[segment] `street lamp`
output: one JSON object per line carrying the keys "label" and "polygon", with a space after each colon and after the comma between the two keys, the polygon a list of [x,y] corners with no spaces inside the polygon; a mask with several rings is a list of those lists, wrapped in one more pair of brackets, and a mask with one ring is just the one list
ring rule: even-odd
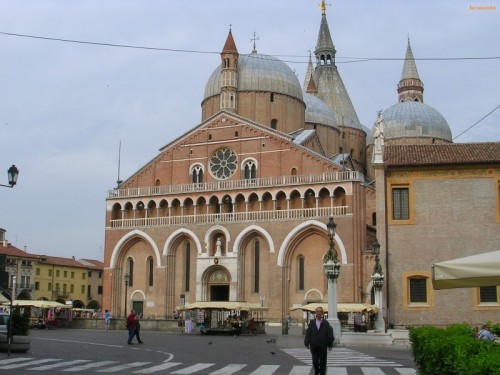
{"label": "street lamp", "polygon": [[124,276],[125,288],[125,297],[124,312],[124,316],[126,319],[127,315],[127,291],[129,283],[130,277],[129,273]]}
{"label": "street lamp", "polygon": [[16,288],[17,276],[13,274],[12,279],[12,288],[11,293],[10,310],[10,314],[8,324],[9,324],[8,329],[8,334],[7,351],[9,358],[10,356],[11,348],[13,337],[13,324],[12,317],[13,315],[14,301],[16,294]]}
{"label": "street lamp", "polygon": [[324,260],[323,268],[328,281],[328,320],[333,329],[335,340],[335,344],[340,344],[341,327],[337,311],[337,280],[339,276],[341,264],[338,260],[338,255],[335,249],[335,243],[334,241],[336,224],[331,216],[328,223],[326,224],[329,241],[329,248],[327,253],[323,260]]}
{"label": "street lamp", "polygon": [[375,322],[375,330],[381,332],[385,332],[385,323],[383,319],[383,307],[382,290],[385,276],[384,276],[380,262],[379,253],[380,255],[380,244],[376,238],[372,246],[372,254],[375,255],[375,263],[372,275],[372,279],[374,290],[375,303],[378,308],[377,316]]}
{"label": "street lamp", "polygon": [[15,165],[12,165],[8,170],[8,181],[9,185],[0,184],[0,186],[12,188],[15,184],[16,186],[18,175],[19,175],[19,171]]}

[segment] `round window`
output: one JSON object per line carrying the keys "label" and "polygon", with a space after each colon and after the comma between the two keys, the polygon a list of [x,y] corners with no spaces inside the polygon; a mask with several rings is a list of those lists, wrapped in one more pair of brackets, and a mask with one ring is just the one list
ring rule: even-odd
{"label": "round window", "polygon": [[237,156],[231,149],[225,148],[221,148],[216,151],[210,158],[210,170],[212,175],[218,179],[227,179],[232,176],[235,172],[237,168]]}

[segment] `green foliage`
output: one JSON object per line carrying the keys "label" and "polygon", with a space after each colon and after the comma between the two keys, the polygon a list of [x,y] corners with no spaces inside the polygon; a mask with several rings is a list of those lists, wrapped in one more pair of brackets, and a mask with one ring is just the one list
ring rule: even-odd
{"label": "green foliage", "polygon": [[421,375],[489,375],[500,374],[500,344],[476,339],[472,329],[466,324],[453,324],[445,329],[429,326],[409,329],[413,357]]}
{"label": "green foliage", "polygon": [[500,323],[495,324],[491,322],[488,322],[489,328],[490,326],[490,330],[496,337],[500,337]]}
{"label": "green foliage", "polygon": [[12,327],[13,335],[27,336],[28,334],[30,322],[30,308],[24,308],[22,313],[20,308],[15,308],[11,311]]}

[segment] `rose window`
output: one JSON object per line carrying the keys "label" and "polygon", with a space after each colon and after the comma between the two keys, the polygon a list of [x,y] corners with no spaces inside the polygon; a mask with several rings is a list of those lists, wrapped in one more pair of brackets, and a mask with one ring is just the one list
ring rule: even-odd
{"label": "rose window", "polygon": [[237,157],[235,153],[231,150],[227,148],[221,148],[216,151],[210,158],[210,170],[213,176],[219,179],[227,179],[232,176],[235,172],[237,168]]}

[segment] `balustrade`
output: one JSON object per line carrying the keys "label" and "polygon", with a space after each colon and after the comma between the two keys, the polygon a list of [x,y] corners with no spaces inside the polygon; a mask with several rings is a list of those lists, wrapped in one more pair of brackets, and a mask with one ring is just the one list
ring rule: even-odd
{"label": "balustrade", "polygon": [[318,219],[332,216],[335,217],[342,217],[353,216],[348,211],[349,206],[336,206],[334,207],[323,207],[299,209],[263,211],[251,211],[228,213],[219,213],[178,216],[156,217],[111,220],[110,227],[115,228],[155,227],[176,226],[181,226],[201,224],[208,224],[233,222],[253,222],[257,221],[261,222],[270,221],[285,221],[309,219]]}
{"label": "balustrade", "polygon": [[118,198],[123,198],[145,196],[154,196],[209,191],[209,192],[225,190],[236,190],[263,188],[269,187],[312,184],[347,181],[357,181],[362,182],[363,178],[362,173],[355,171],[345,171],[343,172],[334,172],[318,174],[281,176],[243,180],[213,181],[212,182],[188,184],[146,187],[136,188],[118,189],[110,190],[108,196],[109,199]]}

